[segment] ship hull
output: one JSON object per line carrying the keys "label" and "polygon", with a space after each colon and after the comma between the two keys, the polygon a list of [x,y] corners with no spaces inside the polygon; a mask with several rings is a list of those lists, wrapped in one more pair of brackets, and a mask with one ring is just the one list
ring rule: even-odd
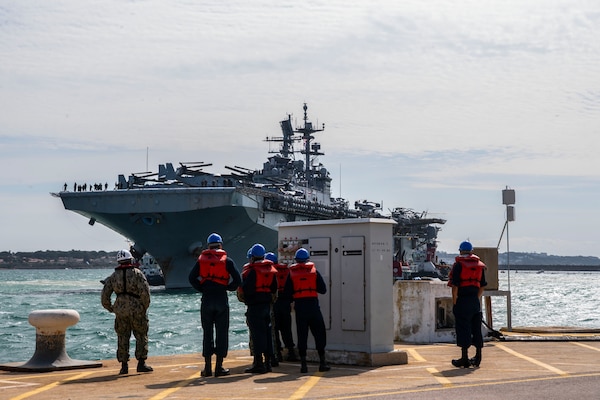
{"label": "ship hull", "polygon": [[261,211],[264,198],[259,195],[242,193],[234,188],[175,188],[153,189],[144,188],[121,191],[87,192],[64,192],[58,193],[66,208],[90,219],[90,223],[99,223],[121,234],[152,255],[162,269],[167,289],[190,287],[188,275],[197,258],[198,250],[204,247],[206,238],[213,232],[218,232],[224,240],[224,248],[240,270],[246,260],[247,250],[255,243],[261,243],[269,250],[275,251],[277,244],[276,224],[281,221],[295,221],[303,218],[289,214]]}

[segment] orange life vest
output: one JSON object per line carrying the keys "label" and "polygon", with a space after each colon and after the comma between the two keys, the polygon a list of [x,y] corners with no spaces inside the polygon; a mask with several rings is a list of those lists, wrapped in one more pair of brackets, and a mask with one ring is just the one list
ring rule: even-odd
{"label": "orange life vest", "polygon": [[307,262],[305,263],[300,263],[294,264],[289,268],[290,270],[289,275],[293,285],[293,299],[308,298],[314,298],[318,297],[317,288],[317,272],[313,262]]}
{"label": "orange life vest", "polygon": [[241,276],[244,280],[248,274],[250,270],[250,263],[246,263],[242,268]]}
{"label": "orange life vest", "polygon": [[[243,266],[241,274],[242,280],[245,280],[250,270],[250,263],[247,263]],[[243,302],[245,301],[244,296],[244,294],[241,286],[239,286],[236,291],[236,294],[239,301]]]}
{"label": "orange life vest", "polygon": [[115,270],[120,269],[118,270],[122,269],[135,268],[136,266],[135,264],[131,263],[128,263],[124,264],[119,264],[116,268],[115,266]]}
{"label": "orange life vest", "polygon": [[273,265],[275,267],[277,271],[277,275],[278,287],[279,292],[283,292],[285,284],[290,271],[287,265],[288,264],[282,264],[278,263]]}
{"label": "orange life vest", "polygon": [[273,280],[277,276],[277,271],[273,264],[270,260],[261,260],[251,264],[250,267],[255,271],[256,275],[256,293],[270,293]]}
{"label": "orange life vest", "polygon": [[199,264],[199,274],[203,281],[205,280],[212,281],[219,284],[226,285],[229,283],[230,275],[226,268],[227,253],[222,249],[205,249],[198,258]]}
{"label": "orange life vest", "polygon": [[474,286],[479,288],[481,281],[483,272],[485,268],[485,264],[481,262],[479,257],[472,254],[467,257],[456,257],[456,262],[460,263],[461,267],[460,280],[460,286],[458,287]]}

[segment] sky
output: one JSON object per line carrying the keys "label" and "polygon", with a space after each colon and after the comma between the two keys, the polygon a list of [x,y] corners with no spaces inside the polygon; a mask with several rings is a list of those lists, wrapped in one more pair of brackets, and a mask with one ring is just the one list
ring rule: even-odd
{"label": "sky", "polygon": [[[0,251],[72,250],[115,250],[126,247],[127,239],[98,224],[90,226],[85,218],[64,209],[59,199],[49,195],[75,183],[108,183],[111,188],[119,174],[157,170],[158,163],[200,161],[212,163],[209,172],[227,172],[226,165],[260,169],[268,154],[267,136],[280,136],[279,122],[290,114],[298,126],[302,120],[302,105],[307,102],[309,119],[326,128],[315,136],[325,154],[318,159],[330,170],[334,197],[382,202],[384,210],[406,207],[448,220],[438,235],[439,250],[455,253],[460,242],[468,238],[476,246],[512,251],[600,257],[600,175],[600,2],[593,0],[356,0],[351,2],[339,0],[229,0],[100,0],[4,0],[0,5],[0,211]],[[502,204],[502,189],[516,190],[515,219],[504,233],[506,206]]]}

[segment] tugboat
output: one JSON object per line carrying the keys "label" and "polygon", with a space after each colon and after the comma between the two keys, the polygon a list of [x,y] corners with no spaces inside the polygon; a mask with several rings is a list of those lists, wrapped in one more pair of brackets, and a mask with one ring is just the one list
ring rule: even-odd
{"label": "tugboat", "polygon": [[155,260],[149,253],[145,253],[141,258],[139,268],[144,274],[150,286],[161,286],[165,285],[164,277],[159,265]]}
{"label": "tugboat", "polygon": [[[139,254],[150,253],[161,268],[167,289],[190,287],[187,277],[210,233],[218,232],[224,240],[224,250],[242,266],[247,250],[258,241],[268,249],[277,249],[277,223],[282,222],[348,218],[371,217],[379,215],[368,202],[355,202],[355,209],[350,209],[348,200],[331,197],[331,178],[329,172],[317,159],[323,155],[320,144],[314,141],[314,135],[323,131],[325,126],[316,127],[308,120],[307,107],[305,103],[302,124],[294,129],[291,115],[279,123],[283,136],[266,138],[266,142],[279,145],[278,149],[268,151],[272,154],[258,171],[238,166],[224,166],[231,172],[226,174],[208,173],[205,169],[213,164],[203,162],[180,163],[177,168],[171,163],[158,165],[158,173],[119,175],[115,190],[63,191],[52,194],[61,199],[65,208],[86,217],[91,226],[97,222],[121,234],[134,243],[132,247]],[[301,150],[295,150],[295,143],[302,143]],[[296,152],[304,156],[296,159]]]}

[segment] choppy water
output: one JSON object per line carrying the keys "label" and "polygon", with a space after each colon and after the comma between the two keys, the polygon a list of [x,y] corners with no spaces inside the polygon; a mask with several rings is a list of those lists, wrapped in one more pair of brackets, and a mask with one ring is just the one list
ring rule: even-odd
{"label": "choppy water", "polygon": [[[112,273],[114,269],[94,269],[90,270],[0,270],[0,362],[26,361],[32,356],[35,349],[35,328],[28,323],[28,315],[33,310],[62,308],[78,310],[80,321],[66,331],[66,345],[69,356],[75,359],[95,360],[116,358],[116,335],[113,328],[114,315],[103,309],[100,303],[100,294],[102,285],[99,281]],[[200,325],[200,294],[192,290],[165,291],[162,287],[153,287],[149,312],[150,327],[149,338],[149,356],[200,352],[202,332]],[[248,334],[244,316],[245,306],[232,294],[230,298],[231,313],[230,332],[230,349],[247,348]]]}
{"label": "choppy water", "polygon": [[[600,293],[599,284],[600,272],[550,272],[538,273],[534,271],[510,271],[510,288],[512,300],[512,326],[526,326],[530,327],[543,326],[566,326],[592,328],[600,329],[600,315],[597,310],[600,304]],[[501,297],[493,297],[492,306],[495,327],[506,326],[506,300]],[[500,272],[499,277],[499,290],[508,290],[508,282],[509,274]]]}
{"label": "choppy water", "polygon": [[[68,354],[75,359],[94,360],[115,358],[116,338],[113,328],[114,316],[103,309],[100,303],[101,280],[113,272],[111,268],[90,270],[0,270],[0,363],[26,361],[32,356],[35,349],[35,328],[28,323],[28,315],[32,310],[61,308],[76,309],[80,315],[80,322],[68,329],[66,336]],[[600,315],[596,311],[598,304],[598,293],[597,283],[600,273],[596,272],[567,273],[563,272],[547,272],[540,274],[533,272],[511,271],[510,278],[512,297],[512,326],[572,326],[592,328],[600,328]],[[193,290],[167,291],[162,288],[153,288],[149,313],[150,322],[149,345],[149,356],[201,352],[201,332],[199,315],[200,295]],[[245,306],[231,293],[230,349],[247,349],[248,334],[244,316]],[[506,326],[506,303],[503,297],[493,298],[494,327]],[[507,290],[508,273],[500,273],[500,289]]]}

